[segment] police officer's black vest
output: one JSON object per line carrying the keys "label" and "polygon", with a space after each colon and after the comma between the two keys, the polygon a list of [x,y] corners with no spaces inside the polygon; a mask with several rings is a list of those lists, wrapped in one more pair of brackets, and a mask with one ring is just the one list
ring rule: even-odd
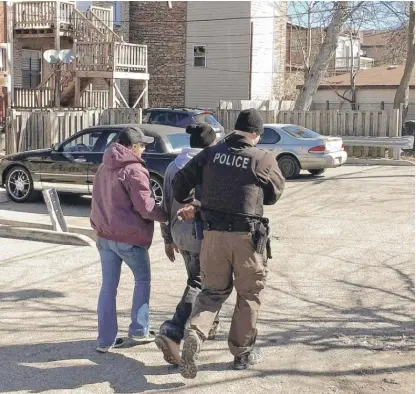
{"label": "police officer's black vest", "polygon": [[254,147],[250,147],[239,149],[230,148],[226,143],[222,143],[207,149],[207,161],[204,167],[203,174],[203,185],[201,205],[202,209],[224,212],[231,214],[241,214],[263,216],[263,191],[255,174],[255,169],[259,160],[265,155],[265,152]]}

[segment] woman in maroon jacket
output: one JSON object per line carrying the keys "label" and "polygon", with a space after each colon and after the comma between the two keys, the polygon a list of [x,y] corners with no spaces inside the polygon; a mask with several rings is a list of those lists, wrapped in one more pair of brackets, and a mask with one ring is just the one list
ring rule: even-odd
{"label": "woman in maroon jacket", "polygon": [[135,280],[129,337],[141,342],[148,342],[154,340],[154,335],[149,330],[150,266],[148,251],[152,241],[154,229],[154,221],[165,222],[167,218],[166,214],[157,206],[152,196],[149,183],[149,174],[141,157],[147,143],[153,143],[153,138],[145,136],[139,128],[127,127],[120,132],[116,143],[110,146],[104,154],[103,161],[94,178],[92,201],[91,224],[97,234],[97,246],[101,257],[102,273],[102,284],[98,304],[98,344],[96,351],[107,352],[111,346],[118,347],[123,346],[123,338],[117,338],[116,294],[119,281],[122,261],[126,262],[132,271]]}

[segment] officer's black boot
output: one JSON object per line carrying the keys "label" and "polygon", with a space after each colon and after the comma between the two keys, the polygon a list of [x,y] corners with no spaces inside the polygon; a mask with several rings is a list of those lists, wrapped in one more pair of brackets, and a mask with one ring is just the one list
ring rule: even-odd
{"label": "officer's black boot", "polygon": [[234,359],[233,368],[239,370],[243,370],[248,368],[249,366],[257,364],[261,362],[263,358],[263,355],[261,350],[257,348],[253,349],[250,353],[240,356],[236,356]]}

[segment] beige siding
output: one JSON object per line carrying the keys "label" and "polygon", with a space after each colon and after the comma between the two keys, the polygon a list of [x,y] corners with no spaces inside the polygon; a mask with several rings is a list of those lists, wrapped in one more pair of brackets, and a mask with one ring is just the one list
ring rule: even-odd
{"label": "beige siding", "polygon": [[[381,102],[384,102],[384,109],[392,109],[396,90],[394,89],[362,89],[357,91],[357,102],[361,111],[381,109]],[[318,90],[314,96],[312,109],[326,109],[326,101],[328,100],[330,105],[330,109],[351,109],[350,103],[340,98],[334,91],[328,90]],[[409,95],[409,108],[406,120],[415,119],[415,92],[412,88]],[[345,89],[338,89],[339,94],[345,94]],[[345,96],[350,97],[348,91]]]}
{"label": "beige siding", "polygon": [[[187,8],[187,21],[206,19],[233,18],[244,18],[242,19],[216,20],[192,22],[187,22],[185,102],[186,106],[197,106],[211,108],[217,107],[221,99],[234,99],[243,100],[249,98],[249,55],[250,33],[250,2],[237,2],[225,1],[217,2],[203,1],[199,2],[190,1]],[[205,45],[207,49],[206,67],[194,67],[193,50],[195,45]]]}
{"label": "beige siding", "polygon": [[253,25],[253,41],[252,64],[251,99],[255,100],[259,100],[271,99],[273,95],[273,72],[274,38],[274,1],[251,1],[251,14]]}

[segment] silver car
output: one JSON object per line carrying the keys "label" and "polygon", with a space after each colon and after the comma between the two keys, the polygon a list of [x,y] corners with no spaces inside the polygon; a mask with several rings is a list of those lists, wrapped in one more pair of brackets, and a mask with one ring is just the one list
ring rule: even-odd
{"label": "silver car", "polygon": [[275,152],[278,163],[283,175],[287,179],[293,179],[299,176],[300,170],[307,170],[313,175],[319,175],[323,173],[326,168],[332,168],[340,166],[346,162],[347,158],[347,154],[344,150],[343,139],[339,137],[325,136],[321,135],[313,131],[301,126],[290,124],[264,124],[264,131],[258,144],[259,148],[271,150]]}

